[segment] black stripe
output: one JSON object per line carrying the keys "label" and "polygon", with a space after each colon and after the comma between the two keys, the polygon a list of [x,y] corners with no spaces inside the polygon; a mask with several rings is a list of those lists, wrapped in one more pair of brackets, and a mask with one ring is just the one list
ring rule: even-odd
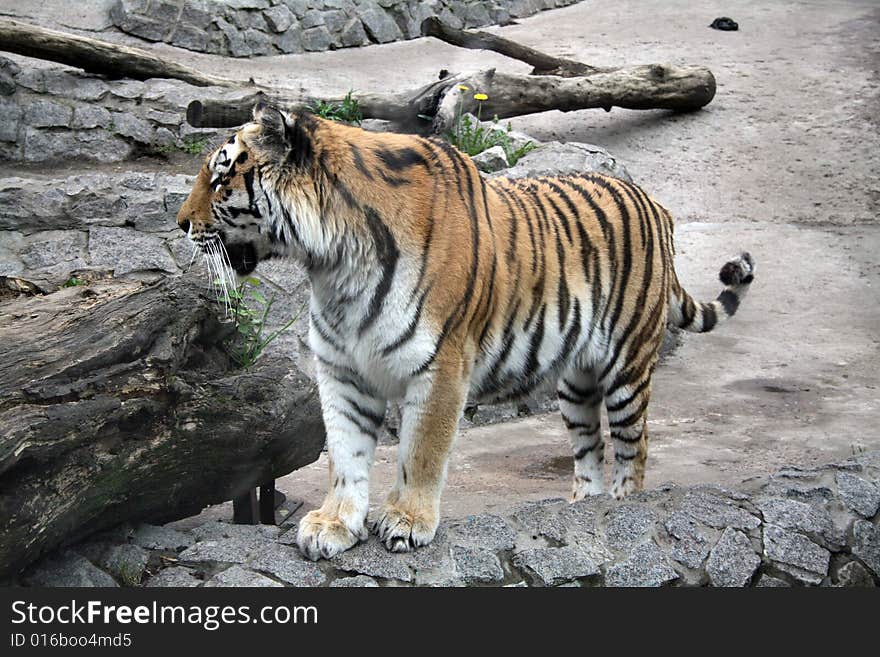
{"label": "black stripe", "polygon": [[384,420],[384,416],[376,413],[368,409],[366,409],[352,399],[345,397],[343,397],[348,404],[361,416],[377,427],[381,425]]}
{"label": "black stripe", "polygon": [[337,409],[339,413],[357,427],[363,434],[368,436],[375,440],[378,438],[376,430],[365,426],[359,419],[347,410]]}
{"label": "black stripe", "polygon": [[375,152],[376,156],[391,170],[395,172],[400,172],[414,166],[423,166],[427,169],[428,165],[424,156],[413,148],[409,147],[405,147],[398,150],[392,150],[384,148],[378,148]]}
{"label": "black stripe", "polygon": [[576,452],[574,456],[574,460],[578,461],[584,458],[588,454],[595,450],[598,446],[602,444],[602,440],[597,440],[591,446],[587,447],[583,447]]}
{"label": "black stripe", "polygon": [[391,232],[374,209],[368,208],[366,212],[366,220],[373,239],[377,260],[382,265],[382,277],[377,285],[369,304],[369,312],[362,322],[358,331],[360,336],[377,320],[386,296],[391,288],[399,254],[398,248]]}
{"label": "black stripe", "polygon": [[717,323],[717,314],[713,305],[709,304],[701,304],[703,319],[701,332],[707,332],[712,330]]}
{"label": "black stripe", "polygon": [[430,289],[430,285],[421,295],[414,315],[407,328],[397,339],[387,346],[383,348],[382,352],[383,356],[387,356],[394,351],[413,338],[422,313],[425,299]]}
{"label": "black stripe", "polygon": [[360,150],[356,145],[349,144],[355,166],[361,174],[369,180],[375,180],[371,170],[366,165],[364,161],[363,156]]}
{"label": "black stripe", "polygon": [[[647,377],[634,389],[628,397],[612,405],[606,404],[606,410],[609,412],[617,412],[623,409],[627,406],[649,386],[651,378]],[[606,399],[612,396],[613,392],[609,391],[606,396]],[[614,392],[621,387],[628,384],[624,383],[615,388]]]}
{"label": "black stripe", "polygon": [[738,308],[740,301],[736,293],[731,290],[725,290],[716,298],[722,305],[726,314],[730,316],[734,315]]}

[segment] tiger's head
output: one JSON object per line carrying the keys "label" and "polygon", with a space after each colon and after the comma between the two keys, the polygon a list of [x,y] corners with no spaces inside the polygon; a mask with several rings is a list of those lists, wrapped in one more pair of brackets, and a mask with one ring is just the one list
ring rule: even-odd
{"label": "tiger's head", "polygon": [[177,223],[187,234],[194,247],[204,253],[211,274],[225,283],[232,278],[233,271],[240,277],[252,272],[259,262],[275,256],[298,255],[307,262],[320,245],[312,244],[315,235],[321,235],[321,181],[315,170],[315,132],[321,120],[307,114],[297,115],[287,114],[273,107],[260,104],[254,108],[253,121],[243,126],[222,145],[206,158],[189,195],[178,212]]}

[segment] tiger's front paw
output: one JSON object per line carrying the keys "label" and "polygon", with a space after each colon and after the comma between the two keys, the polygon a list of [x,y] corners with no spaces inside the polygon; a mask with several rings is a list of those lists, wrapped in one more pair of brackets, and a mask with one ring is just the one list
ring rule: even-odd
{"label": "tiger's front paw", "polygon": [[359,527],[350,528],[338,517],[331,516],[318,509],[308,513],[299,523],[297,541],[301,554],[314,561],[322,557],[329,558],[346,550],[363,540],[367,539],[367,531],[362,521]]}
{"label": "tiger's front paw", "polygon": [[392,552],[407,552],[419,547],[427,545],[433,540],[440,520],[434,512],[410,512],[395,504],[386,503],[380,510],[377,520],[373,523],[373,529],[388,550]]}

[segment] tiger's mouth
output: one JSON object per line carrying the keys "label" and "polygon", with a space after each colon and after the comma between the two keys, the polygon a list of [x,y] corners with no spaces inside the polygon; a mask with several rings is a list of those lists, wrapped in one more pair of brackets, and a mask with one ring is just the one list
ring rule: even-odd
{"label": "tiger's mouth", "polygon": [[245,276],[253,272],[258,263],[258,259],[255,247],[249,243],[225,244],[226,252],[230,265],[238,275]]}

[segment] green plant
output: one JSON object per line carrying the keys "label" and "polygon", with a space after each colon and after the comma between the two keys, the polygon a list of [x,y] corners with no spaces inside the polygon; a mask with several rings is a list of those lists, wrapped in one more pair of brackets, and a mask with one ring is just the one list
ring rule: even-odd
{"label": "green plant", "polygon": [[87,285],[87,281],[77,278],[76,276],[72,276],[63,283],[61,287],[66,288],[78,286],[82,286]]}
{"label": "green plant", "polygon": [[318,100],[308,108],[311,112],[321,117],[354,125],[360,125],[364,119],[357,100],[351,96],[353,92],[350,90],[341,102]]}
{"label": "green plant", "polygon": [[[511,123],[507,124],[506,129],[500,126],[498,116],[494,117],[491,127],[484,125],[480,119],[483,101],[489,98],[484,94],[478,93],[473,96],[479,103],[475,121],[471,116],[462,113],[463,101],[459,102],[458,110],[453,130],[445,134],[445,138],[460,150],[472,157],[494,146],[501,146],[504,151],[508,163],[511,167],[522,157],[536,147],[534,143],[529,141],[515,148],[510,134],[512,130]],[[468,91],[468,87],[460,86],[460,91]]]}
{"label": "green plant", "polygon": [[197,135],[187,135],[181,139],[180,143],[170,143],[159,146],[156,150],[161,153],[182,152],[192,155],[198,155],[204,152],[205,148],[209,143],[209,139],[205,137],[200,137]]}
{"label": "green plant", "polygon": [[209,142],[208,137],[201,137],[197,135],[188,135],[181,138],[182,145],[178,148],[182,151],[194,155],[202,154]]}
{"label": "green plant", "polygon": [[[252,366],[259,358],[266,347],[297,320],[302,312],[305,303],[291,319],[281,327],[265,336],[266,320],[275,299],[274,295],[268,299],[259,291],[261,281],[254,277],[247,277],[237,288],[222,290],[220,301],[226,306],[229,314],[236,327],[236,333],[228,344],[230,356],[238,366],[246,369]],[[220,280],[214,282],[216,286],[221,284]]]}

